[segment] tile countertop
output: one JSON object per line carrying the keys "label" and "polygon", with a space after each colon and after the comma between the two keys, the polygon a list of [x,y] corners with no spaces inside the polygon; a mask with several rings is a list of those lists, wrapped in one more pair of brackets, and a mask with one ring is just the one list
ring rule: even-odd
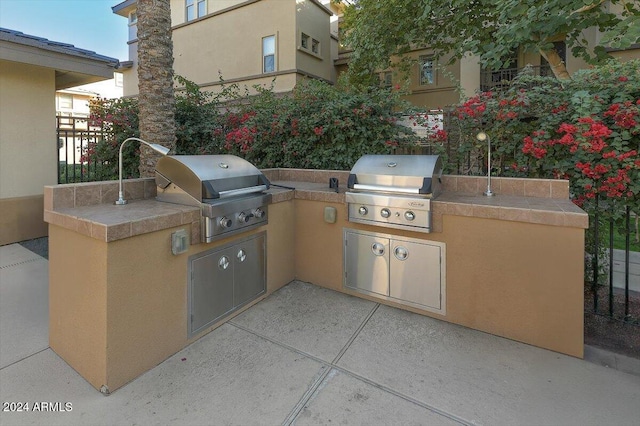
{"label": "tile countertop", "polygon": [[[178,226],[192,225],[192,241],[200,241],[200,210],[196,207],[155,201],[155,186],[152,179],[137,179],[127,183],[135,193],[135,185],[140,187],[137,195],[130,197],[128,205],[118,206],[113,204],[113,182],[103,182],[49,186],[45,188],[45,205],[44,218],[46,222],[107,242]],[[497,188],[495,197],[485,197],[476,188],[483,183],[462,177],[443,177],[444,192],[432,202],[434,232],[442,232],[442,215],[454,215],[588,229],[588,215],[568,199],[568,182],[566,192],[558,181],[539,180],[531,196],[501,194]],[[286,176],[272,177],[272,187],[268,192],[273,195],[273,204],[294,199],[334,203],[344,203],[344,193],[346,189],[346,178],[340,174],[340,192],[329,188],[327,179],[313,181],[289,180],[299,176]],[[519,194],[523,192],[513,191],[513,187],[521,186],[525,192],[530,181],[512,179],[501,183],[506,193]],[[277,181],[278,177],[288,179]]]}

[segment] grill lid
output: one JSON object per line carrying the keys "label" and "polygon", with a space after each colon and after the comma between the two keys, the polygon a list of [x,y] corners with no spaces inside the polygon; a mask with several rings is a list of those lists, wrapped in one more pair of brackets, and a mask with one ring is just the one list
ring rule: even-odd
{"label": "grill lid", "polygon": [[355,164],[349,173],[348,188],[359,191],[411,194],[435,197],[441,192],[440,178],[442,173],[442,163],[439,155],[363,155]]}
{"label": "grill lid", "polygon": [[[170,192],[169,187],[174,185],[199,202],[207,200],[237,196],[263,191],[269,188],[270,183],[264,174],[248,161],[233,155],[175,155],[161,157],[156,166],[156,185],[164,192]],[[162,199],[160,191],[157,198]]]}

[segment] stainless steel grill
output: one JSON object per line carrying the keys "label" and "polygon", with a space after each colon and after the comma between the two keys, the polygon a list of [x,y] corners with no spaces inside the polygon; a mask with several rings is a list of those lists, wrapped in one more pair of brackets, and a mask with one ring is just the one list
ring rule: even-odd
{"label": "stainless steel grill", "polygon": [[269,188],[270,183],[264,174],[253,165],[242,158],[231,155],[177,155],[161,157],[156,166],[156,183],[158,187],[157,201],[196,206],[201,207],[202,217],[202,242],[208,242],[264,225],[268,222],[268,206],[271,202],[271,195],[264,192]]}
{"label": "stainless steel grill", "polygon": [[358,160],[350,172],[348,183],[349,191],[345,193],[348,206],[348,221],[399,229],[403,229],[427,233],[431,232],[431,200],[441,193],[441,181],[442,165],[440,157],[436,155],[365,155]]}

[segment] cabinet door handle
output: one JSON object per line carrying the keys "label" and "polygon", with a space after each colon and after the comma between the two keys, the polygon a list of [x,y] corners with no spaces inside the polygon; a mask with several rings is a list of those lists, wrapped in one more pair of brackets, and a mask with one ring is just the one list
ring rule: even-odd
{"label": "cabinet door handle", "polygon": [[242,249],[240,249],[237,254],[237,259],[241,262],[243,262],[246,258],[246,252]]}
{"label": "cabinet door handle", "polygon": [[408,249],[402,246],[397,246],[394,250],[394,254],[397,259],[403,261],[407,259],[409,254]]}
{"label": "cabinet door handle", "polygon": [[219,269],[226,270],[229,266],[230,265],[229,258],[226,256],[222,256],[219,260],[218,265]]}
{"label": "cabinet door handle", "polygon": [[377,242],[373,244],[371,248],[373,253],[377,256],[381,256],[384,255],[385,251],[385,248],[383,244]]}

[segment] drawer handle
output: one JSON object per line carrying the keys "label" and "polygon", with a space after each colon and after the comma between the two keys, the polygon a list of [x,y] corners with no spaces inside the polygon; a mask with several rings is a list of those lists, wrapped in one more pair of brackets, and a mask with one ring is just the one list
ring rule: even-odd
{"label": "drawer handle", "polygon": [[237,259],[241,262],[243,262],[246,258],[246,252],[242,249],[240,249],[237,254]]}
{"label": "drawer handle", "polygon": [[399,246],[394,249],[394,254],[397,259],[403,261],[407,259],[409,254],[408,250],[404,247],[403,246]]}
{"label": "drawer handle", "polygon": [[381,256],[384,255],[385,251],[385,248],[383,244],[379,243],[374,243],[371,248],[373,253],[377,256]]}
{"label": "drawer handle", "polygon": [[226,256],[222,256],[219,260],[218,265],[219,269],[226,270],[229,266],[230,265],[229,258]]}

